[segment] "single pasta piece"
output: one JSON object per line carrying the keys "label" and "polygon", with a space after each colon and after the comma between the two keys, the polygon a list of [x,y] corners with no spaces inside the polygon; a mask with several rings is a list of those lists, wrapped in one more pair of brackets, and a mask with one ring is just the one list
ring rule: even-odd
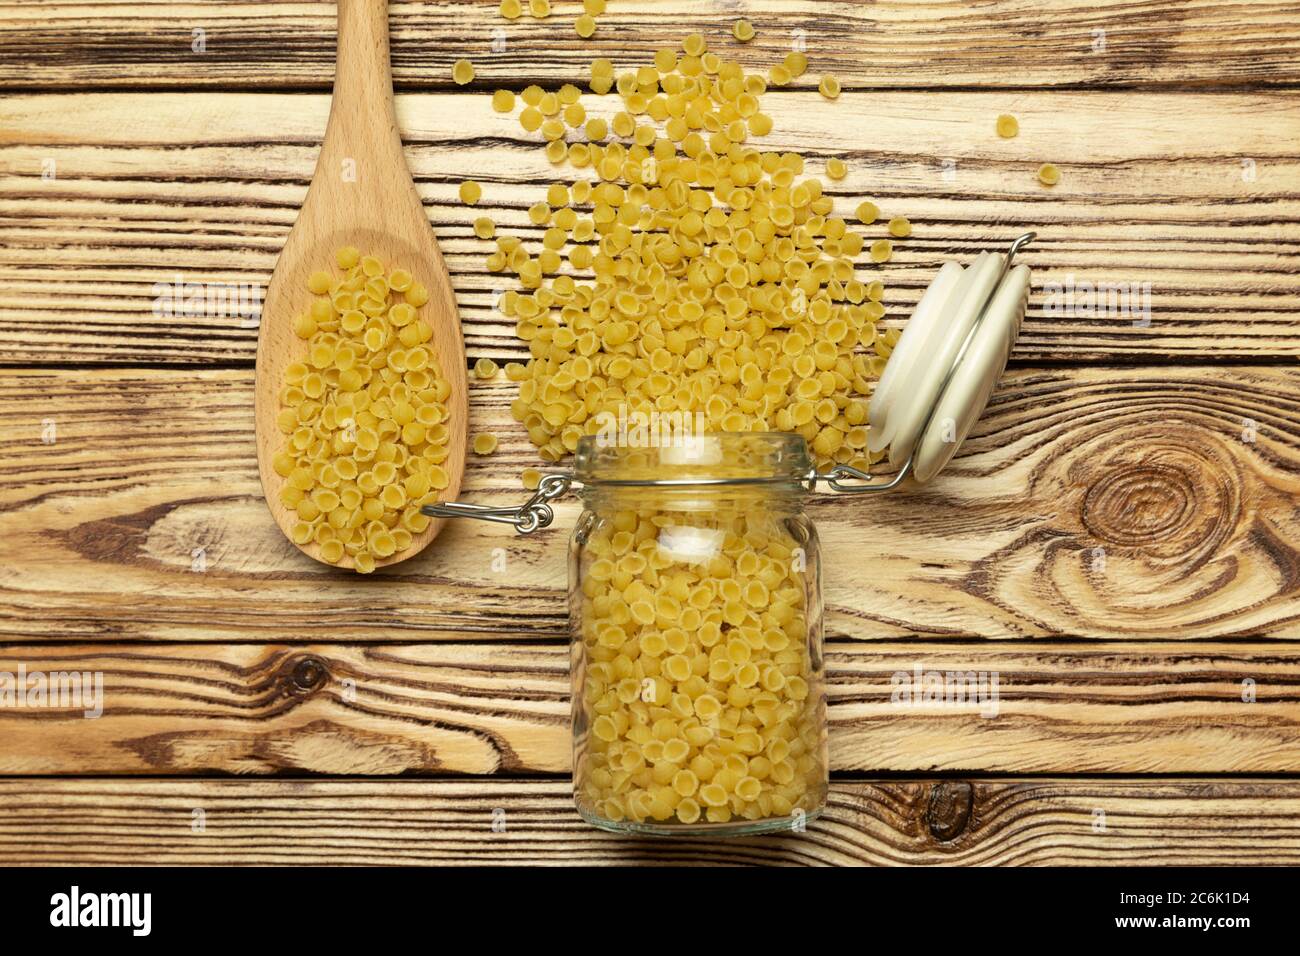
{"label": "single pasta piece", "polygon": [[485,217],[480,217],[474,220],[473,228],[475,235],[481,239],[489,239],[495,237],[495,225],[492,219]]}
{"label": "single pasta piece", "polygon": [[879,218],[880,214],[879,208],[875,203],[868,201],[864,201],[857,206],[856,215],[860,222],[864,224],[872,224]]}
{"label": "single pasta piece", "polygon": [[1056,185],[1060,179],[1060,172],[1058,167],[1052,163],[1044,163],[1039,167],[1038,174],[1038,178],[1043,185],[1051,186]]}
{"label": "single pasta piece", "polygon": [[544,118],[540,110],[533,106],[527,106],[520,112],[519,119],[520,124],[525,131],[532,132],[536,131],[541,128]]}
{"label": "single pasta piece", "polygon": [[597,16],[606,12],[606,0],[583,0],[583,7],[586,13],[593,16]]}
{"label": "single pasta piece", "polygon": [[840,95],[841,87],[839,80],[834,75],[824,75],[820,81],[818,89],[822,96],[828,99],[836,99]]}
{"label": "single pasta piece", "polygon": [[911,225],[908,219],[902,216],[895,216],[889,220],[887,227],[890,234],[897,238],[905,238],[911,235]]}
{"label": "single pasta piece", "polygon": [[755,32],[753,25],[750,21],[743,19],[738,19],[733,23],[732,30],[733,35],[739,42],[748,42],[754,38]]}
{"label": "single pasta piece", "polygon": [[535,490],[540,486],[541,474],[540,470],[533,468],[525,468],[521,474],[521,480],[523,487],[527,490]]}
{"label": "single pasta piece", "polygon": [[499,11],[502,16],[508,19],[518,19],[522,14],[522,5],[520,0],[502,0]]}
{"label": "single pasta piece", "polygon": [[584,13],[578,17],[575,23],[575,30],[578,36],[585,39],[591,37],[596,31],[597,26],[596,19],[589,14]]}
{"label": "single pasta piece", "polygon": [[502,89],[494,92],[492,99],[492,107],[494,111],[501,113],[508,113],[513,111],[515,104],[515,96],[513,92],[509,90]]}
{"label": "single pasta piece", "polygon": [[454,82],[458,85],[467,85],[475,78],[475,71],[471,62],[465,58],[454,62],[452,74]]}
{"label": "single pasta piece", "polygon": [[843,160],[836,158],[827,159],[826,171],[829,178],[835,180],[842,180],[847,175],[847,166]]}
{"label": "single pasta piece", "polygon": [[479,183],[471,180],[463,181],[459,188],[459,197],[462,202],[471,205],[477,204],[481,198],[482,194],[482,189]]}
{"label": "single pasta piece", "polygon": [[488,358],[481,358],[476,361],[474,368],[474,372],[477,378],[482,379],[489,379],[495,377],[498,371],[498,366],[494,361]]}
{"label": "single pasta piece", "polygon": [[551,11],[550,0],[529,0],[529,11],[531,16],[539,19],[548,17]]}
{"label": "single pasta piece", "polygon": [[498,443],[497,436],[493,433],[486,432],[475,435],[472,445],[474,453],[481,456],[486,456],[492,454],[497,449]]}
{"label": "single pasta piece", "polygon": [[879,263],[887,261],[892,257],[892,243],[886,239],[879,239],[872,243],[870,250],[870,257],[873,262]]}
{"label": "single pasta piece", "polygon": [[1013,138],[1018,135],[1019,127],[1017,119],[1013,115],[1007,114],[1002,114],[997,117],[996,124],[996,130],[999,137],[1006,138]]}

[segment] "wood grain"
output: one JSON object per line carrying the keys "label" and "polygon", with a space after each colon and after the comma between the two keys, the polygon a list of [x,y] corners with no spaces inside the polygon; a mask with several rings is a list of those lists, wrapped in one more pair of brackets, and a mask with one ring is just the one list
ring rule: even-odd
{"label": "wood grain", "polygon": [[[1095,362],[1217,361],[1300,357],[1300,153],[1300,106],[1290,93],[1037,92],[1018,94],[979,92],[846,94],[833,104],[808,93],[771,94],[764,100],[777,122],[772,148],[805,150],[817,175],[830,155],[848,158],[851,174],[830,191],[846,216],[864,196],[912,219],[914,231],[885,266],[860,265],[860,276],[885,279],[888,322],[901,325],[942,259],[970,257],[1030,228],[1040,235],[1023,258],[1035,271],[1029,311],[1014,360]],[[235,282],[263,288],[305,193],[325,126],[328,96],[190,93],[14,96],[0,101],[0,364],[247,363],[253,358],[257,322],[223,312],[166,318],[155,314],[158,284]],[[512,283],[483,265],[491,244],[473,237],[472,220],[486,214],[536,252],[542,238],[525,213],[559,175],[513,119],[492,112],[486,94],[398,96],[397,113],[408,163],[452,274],[470,358],[521,359],[527,351],[493,303]],[[1057,314],[1048,307],[1047,282],[1150,282],[1149,313]],[[1021,136],[1003,141],[993,134],[993,117],[1009,109],[1020,117]],[[484,201],[466,208],[454,196],[461,180],[472,177],[485,184]],[[1047,158],[1063,167],[1062,183],[1050,190],[1038,184],[1033,171]],[[1187,130],[1204,128],[1211,117],[1214,135],[1190,137]]]}
{"label": "wood grain", "polygon": [[[449,452],[442,464],[447,476],[446,493],[453,501],[459,491],[465,462],[468,410],[466,358],[455,296],[448,271],[407,168],[398,131],[389,72],[386,0],[340,0],[338,71],[324,140],[305,200],[297,214],[267,286],[264,312],[258,334],[254,407],[260,480],[268,507],[288,541],[300,517],[280,499],[287,482],[272,464],[288,438],[279,428],[280,398],[291,362],[307,364],[309,344],[295,333],[292,322],[315,300],[308,290],[309,277],[321,270],[336,274],[335,251],[348,245],[380,260],[387,269],[404,268],[428,294],[416,320],[430,330],[431,367],[450,387],[443,409]],[[374,566],[394,565],[419,553],[437,537],[445,522],[432,521],[399,552],[372,558]],[[325,563],[319,543],[313,540],[297,545],[305,554]],[[353,557],[344,552],[337,566],[352,569]]]}
{"label": "wood grain", "polygon": [[[1097,638],[1300,637],[1300,368],[1134,369],[1018,369],[1007,377],[961,452],[942,477],[924,488],[864,499],[818,497],[809,508],[823,540],[828,633],[867,640],[913,635],[996,638],[1071,635]],[[0,381],[0,636],[10,640],[421,640],[498,635],[555,639],[566,634],[564,550],[580,504],[564,499],[553,528],[526,539],[481,522],[454,522],[430,551],[370,580],[318,566],[281,537],[262,502],[253,461],[250,371],[16,370]],[[503,438],[498,454],[470,462],[462,498],[481,503],[519,503],[521,469],[542,464],[507,409],[516,387],[500,378],[473,386],[470,431],[492,430]]]}
{"label": "wood grain", "polygon": [[1300,782],[1245,779],[1178,779],[1158,781],[1069,779],[833,781],[826,814],[801,834],[749,838],[631,839],[604,833],[585,825],[573,810],[568,782],[520,779],[503,781],[420,781],[68,780],[0,780],[0,865],[138,865],[291,865],[549,865],[777,864],[792,865],[1154,865],[1294,865],[1300,862]]}
{"label": "wood grain", "polygon": [[[656,48],[699,30],[714,44],[756,66],[771,63],[802,38],[813,57],[813,70],[799,85],[813,88],[820,73],[835,72],[848,88],[987,86],[992,87],[1052,87],[1082,85],[1279,84],[1300,80],[1297,6],[1289,2],[1136,2],[1132,0],[1003,0],[986,4],[771,0],[692,2],[685,0],[611,0],[593,41],[582,42],[573,31],[576,4],[558,3],[550,19],[506,21],[497,14],[497,0],[451,3],[393,3],[390,10],[395,78],[405,88],[448,88],[452,63],[463,56],[475,61],[481,85],[586,78],[586,66],[595,56],[612,56],[620,66],[643,60]],[[13,88],[266,86],[324,89],[330,82],[335,32],[334,4],[221,2],[199,4],[82,2],[75,4],[6,3],[0,9],[0,84]],[[732,18],[742,14],[754,22],[759,35],[743,48],[727,34]],[[194,53],[195,29],[205,30],[206,52]]]}
{"label": "wood grain", "polygon": [[[569,661],[567,648],[498,642],[456,644],[306,645],[203,644],[6,646],[0,653],[0,673],[16,680],[21,667],[31,683],[58,674],[102,675],[102,697],[64,701],[62,706],[0,708],[0,774],[275,774],[308,772],[343,775],[569,773],[570,767]],[[1263,643],[1120,644],[903,642],[836,642],[827,651],[832,770],[862,773],[1297,773],[1300,765],[1300,646]],[[895,693],[920,667],[923,672],[982,672],[997,677],[996,697],[981,704],[912,703]],[[85,711],[97,704],[100,717],[86,720]]]}

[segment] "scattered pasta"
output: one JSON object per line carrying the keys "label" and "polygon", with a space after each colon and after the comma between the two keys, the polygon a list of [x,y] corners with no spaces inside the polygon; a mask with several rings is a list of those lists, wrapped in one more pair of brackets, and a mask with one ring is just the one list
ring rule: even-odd
{"label": "scattered pasta", "polygon": [[[555,183],[526,211],[536,238],[498,235],[486,267],[518,280],[499,300],[531,356],[506,374],[520,389],[510,410],[546,462],[560,460],[618,410],[698,413],[709,431],[795,431],[809,441],[821,465],[840,462],[866,468],[881,456],[848,439],[863,429],[862,408],[884,364],[886,346],[875,325],[884,316],[882,282],[858,276],[857,261],[884,262],[892,250],[849,226],[798,153],[760,150],[752,141],[771,132],[772,122],[759,103],[770,83],[787,83],[808,71],[807,55],[792,51],[764,77],[718,55],[698,32],[655,52],[651,63],[619,71],[603,57],[590,63],[590,90],[617,95],[617,107],[594,117],[574,85],[551,92],[533,84],[520,91],[519,125],[544,141],[548,160],[572,164],[575,178]],[[868,227],[882,218],[875,203],[863,202],[857,218]],[[843,160],[831,159],[826,174],[836,180],[848,172]],[[604,12],[602,3],[584,6],[586,16]]]}
{"label": "scattered pasta", "polygon": [[1060,173],[1059,169],[1055,164],[1049,163],[1043,163],[1038,170],[1038,178],[1043,185],[1051,186],[1056,185],[1060,179]]}
{"label": "scattered pasta", "polygon": [[496,449],[498,445],[498,440],[496,435],[492,433],[480,433],[474,437],[472,444],[473,450],[477,455],[484,456],[492,454]]}
{"label": "scattered pasta", "polygon": [[450,481],[443,465],[450,452],[446,402],[451,389],[429,347],[433,329],[417,313],[430,295],[403,267],[387,269],[379,259],[348,245],[335,252],[341,277],[318,271],[308,279],[308,289],[319,297],[293,323],[294,334],[307,341],[306,359],[289,364],[280,393],[277,424],[285,440],[273,459],[273,470],[285,480],[279,494],[280,503],[297,515],[289,533],[297,544],[315,543],[323,560],[336,564],[349,557],[358,573],[374,571],[375,558],[386,559],[409,548],[413,537],[427,529],[430,519],[420,513],[420,506],[434,500]]}
{"label": "scattered pasta", "polygon": [[999,137],[1006,138],[1013,138],[1018,135],[1019,128],[1017,118],[1009,114],[1002,114],[997,117],[996,124],[996,130]]}

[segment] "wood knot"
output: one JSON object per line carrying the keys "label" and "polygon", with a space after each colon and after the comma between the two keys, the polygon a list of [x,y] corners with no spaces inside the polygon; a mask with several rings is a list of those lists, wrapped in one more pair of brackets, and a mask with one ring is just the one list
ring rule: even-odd
{"label": "wood knot", "polygon": [[965,782],[949,782],[945,781],[931,786],[925,818],[929,831],[936,840],[949,843],[964,831],[969,822],[973,805],[973,786]]}
{"label": "wood knot", "polygon": [[295,693],[300,694],[310,693],[318,689],[325,683],[329,676],[329,671],[323,660],[315,656],[304,656],[293,660],[289,661],[286,667],[290,689]]}
{"label": "wood knot", "polygon": [[1186,471],[1165,465],[1151,464],[1134,464],[1108,473],[1089,489],[1082,505],[1082,521],[1091,534],[1103,541],[1123,546],[1138,546],[1167,539],[1177,534],[1197,513],[1197,487]]}

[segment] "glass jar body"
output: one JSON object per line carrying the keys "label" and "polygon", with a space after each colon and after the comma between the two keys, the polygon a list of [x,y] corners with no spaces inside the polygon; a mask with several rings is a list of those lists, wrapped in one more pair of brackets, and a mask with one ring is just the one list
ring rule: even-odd
{"label": "glass jar body", "polygon": [[571,538],[570,563],[575,801],[585,820],[605,829],[646,833],[753,833],[799,828],[825,807],[828,773],[819,547],[815,528],[802,510],[804,490],[795,483],[743,487],[706,485],[672,489],[587,487],[584,512]]}

